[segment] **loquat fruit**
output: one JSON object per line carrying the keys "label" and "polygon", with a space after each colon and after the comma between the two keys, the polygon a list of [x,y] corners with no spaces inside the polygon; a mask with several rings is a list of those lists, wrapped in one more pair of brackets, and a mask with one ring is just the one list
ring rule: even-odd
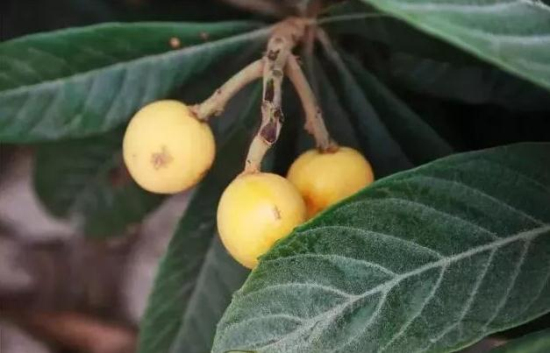
{"label": "loquat fruit", "polygon": [[197,184],[207,172],[212,165],[215,155],[215,141],[211,129],[207,124],[196,119],[190,109],[184,104],[178,101],[170,100],[162,100],[147,105],[137,112],[128,125],[123,142],[123,158],[130,174],[137,183],[146,190],[156,193],[171,194],[185,190]]}
{"label": "loquat fruit", "polygon": [[286,179],[278,175],[269,173],[251,173],[238,176],[224,191],[219,204],[217,214],[218,230],[222,241],[229,253],[240,263],[251,270],[258,264],[258,258],[268,251],[276,241],[287,236],[294,228],[304,222],[306,215],[306,209],[304,201],[296,188]]}
{"label": "loquat fruit", "polygon": [[287,177],[290,182],[295,185],[305,200],[307,207],[308,218],[312,216],[329,206],[357,192],[374,181],[373,171],[369,163],[360,152],[348,147],[340,147],[335,151],[321,152],[316,149],[309,150],[298,157],[290,167]]}

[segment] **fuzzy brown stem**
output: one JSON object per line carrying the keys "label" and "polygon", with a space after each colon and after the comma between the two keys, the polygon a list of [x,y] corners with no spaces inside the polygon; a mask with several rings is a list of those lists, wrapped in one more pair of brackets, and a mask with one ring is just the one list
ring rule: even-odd
{"label": "fuzzy brown stem", "polygon": [[232,77],[212,94],[210,97],[200,104],[194,105],[191,109],[199,120],[206,121],[212,116],[216,116],[222,113],[230,99],[238,92],[247,85],[255,80],[260,78],[263,74],[264,62],[260,59],[250,64]]}
{"label": "fuzzy brown stem", "polygon": [[303,36],[305,28],[305,23],[303,20],[291,18],[281,23],[275,27],[272,35],[268,43],[267,50],[263,58],[264,63],[263,76],[262,122],[259,130],[252,142],[248,153],[244,173],[254,173],[260,171],[263,158],[271,146],[277,141],[284,119],[281,106],[282,100],[282,84],[284,76],[284,71],[288,58],[292,56],[291,50]]}
{"label": "fuzzy brown stem", "polygon": [[323,119],[321,110],[316,100],[315,95],[304,74],[297,60],[294,56],[288,57],[288,62],[286,68],[286,73],[293,84],[301,100],[305,113],[306,121],[305,128],[315,139],[317,148],[324,152],[329,152],[338,148],[337,144],[332,140],[327,130]]}

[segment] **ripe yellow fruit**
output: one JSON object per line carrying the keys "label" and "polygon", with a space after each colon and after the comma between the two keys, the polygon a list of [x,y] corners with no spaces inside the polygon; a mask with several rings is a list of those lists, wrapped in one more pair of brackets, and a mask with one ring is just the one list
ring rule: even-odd
{"label": "ripe yellow fruit", "polygon": [[222,195],[218,208],[217,215],[218,229],[222,242],[230,254],[239,262],[246,267],[252,269],[257,265],[259,257],[266,253],[276,241],[287,236],[294,228],[304,222],[306,215],[306,206],[297,189],[287,180],[279,175],[268,173],[255,173],[239,175],[227,188]]}
{"label": "ripe yellow fruit", "polygon": [[302,195],[307,205],[308,217],[312,216],[329,206],[357,192],[374,181],[374,176],[371,166],[361,153],[351,148],[345,147],[340,147],[335,152],[321,152],[315,149],[307,151],[300,156],[292,165],[286,177],[295,185]]}
{"label": "ripe yellow fruit", "polygon": [[179,101],[167,100],[162,100],[150,104],[138,111],[129,124],[126,131],[123,142],[123,157],[130,174],[139,185],[149,191],[157,193],[170,194],[182,191],[198,183],[212,165],[215,154],[215,141],[211,129],[207,124],[196,119],[188,107]]}

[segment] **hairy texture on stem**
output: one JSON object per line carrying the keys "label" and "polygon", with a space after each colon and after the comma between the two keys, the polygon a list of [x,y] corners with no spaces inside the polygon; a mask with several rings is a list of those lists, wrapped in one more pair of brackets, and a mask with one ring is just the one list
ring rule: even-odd
{"label": "hairy texture on stem", "polygon": [[315,95],[304,74],[297,60],[294,56],[289,56],[286,68],[286,73],[293,84],[301,100],[305,113],[306,121],[305,128],[315,139],[317,148],[324,152],[328,152],[336,150],[338,147],[336,143],[331,139],[324,122],[321,110],[316,100]]}
{"label": "hairy texture on stem", "polygon": [[267,50],[263,58],[264,62],[263,76],[262,122],[258,132],[252,141],[246,161],[245,172],[256,172],[260,171],[263,158],[271,146],[277,141],[284,118],[281,105],[282,90],[281,86],[283,81],[285,67],[291,54],[292,49],[303,36],[306,24],[302,19],[290,18],[276,26],[268,43]]}
{"label": "hairy texture on stem", "polygon": [[246,67],[232,77],[212,94],[209,98],[200,104],[191,107],[191,109],[199,120],[206,121],[211,117],[221,114],[230,99],[245,86],[255,80],[260,78],[263,73],[264,64],[263,60],[257,60]]}

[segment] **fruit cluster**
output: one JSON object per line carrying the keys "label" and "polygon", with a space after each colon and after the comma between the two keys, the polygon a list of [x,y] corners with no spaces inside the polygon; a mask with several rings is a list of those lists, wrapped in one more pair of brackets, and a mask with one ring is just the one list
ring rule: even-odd
{"label": "fruit cluster", "polygon": [[[291,166],[286,179],[276,174],[257,172],[243,172],[227,187],[220,200],[217,217],[219,233],[225,246],[235,259],[248,268],[256,267],[258,257],[264,254],[278,240],[290,233],[292,229],[332,204],[353,194],[373,181],[373,173],[368,161],[357,151],[347,147],[338,147],[330,151],[310,150],[302,154]],[[140,186],[151,192],[169,194],[183,191],[197,184],[208,171],[213,162],[215,154],[215,141],[208,124],[199,121],[187,106],[177,101],[164,100],[147,105],[136,114],[128,126],[123,143],[124,160],[131,175]]]}
{"label": "fruit cluster", "polygon": [[[196,106],[188,106],[178,101],[162,100],[147,105],[138,112],[129,123],[123,140],[123,154],[125,163],[131,175],[140,186],[151,192],[169,194],[181,192],[197,184],[209,170],[215,157],[215,140],[207,121],[210,116],[218,114],[233,95],[245,85],[255,79],[263,77],[264,91],[262,106],[262,123],[258,133],[252,142],[243,172],[226,188],[220,200],[217,215],[218,230],[223,243],[230,254],[245,267],[254,268],[258,262],[258,258],[268,251],[275,242],[288,235],[293,229],[329,206],[351,195],[373,182],[374,178],[370,164],[359,152],[351,148],[338,146],[329,136],[313,94],[297,61],[291,52],[296,40],[302,36],[303,28],[300,23],[287,23],[272,34],[265,57],[253,63],[229,80],[206,101]],[[315,138],[318,147],[305,152],[294,161],[285,178],[275,174],[261,172],[261,161],[268,148],[276,142],[281,125],[280,93],[283,71],[287,74],[294,85],[302,101],[306,115],[306,128]]]}

